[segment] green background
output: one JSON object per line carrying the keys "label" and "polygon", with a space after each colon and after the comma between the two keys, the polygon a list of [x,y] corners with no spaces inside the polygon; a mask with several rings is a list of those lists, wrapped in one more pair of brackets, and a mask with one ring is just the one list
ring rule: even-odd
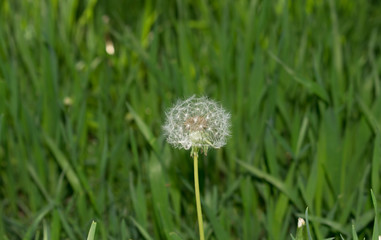
{"label": "green background", "polygon": [[[197,239],[198,232],[193,185],[192,159],[187,151],[171,148],[162,135],[165,112],[175,101],[193,95],[208,96],[218,102],[232,114],[231,136],[225,148],[209,151],[208,156],[200,159],[200,185],[207,239],[290,239],[295,234],[298,217],[303,217],[307,206],[311,233],[315,240],[331,237],[350,239],[358,237],[377,240],[380,227],[378,206],[380,202],[381,118],[381,3],[377,1],[324,0],[290,1],[246,1],[160,0],[156,1],[0,0],[0,239],[85,239],[93,219],[98,223],[94,239]],[[106,51],[106,45],[114,48],[114,53]]]}

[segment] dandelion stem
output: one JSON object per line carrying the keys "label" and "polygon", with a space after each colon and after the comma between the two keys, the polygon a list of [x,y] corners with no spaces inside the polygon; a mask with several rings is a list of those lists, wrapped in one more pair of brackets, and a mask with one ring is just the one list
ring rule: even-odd
{"label": "dandelion stem", "polygon": [[198,151],[197,151],[193,153],[194,163],[194,175],[195,191],[196,203],[198,222],[199,228],[200,240],[204,240],[204,234],[203,223],[201,206],[200,199],[199,185],[198,174]]}

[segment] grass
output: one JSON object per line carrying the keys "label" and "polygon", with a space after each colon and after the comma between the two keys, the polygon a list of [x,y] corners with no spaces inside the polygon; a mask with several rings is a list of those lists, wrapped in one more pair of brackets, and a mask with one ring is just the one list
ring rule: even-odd
{"label": "grass", "polygon": [[[176,99],[194,95],[206,95],[219,101],[232,115],[232,135],[225,148],[208,152],[208,157],[199,159],[200,182],[206,239],[288,239],[296,233],[298,217],[303,217],[308,206],[308,226],[313,239],[376,239],[380,235],[379,206],[381,197],[380,178],[381,99],[380,78],[381,60],[380,53],[381,5],[376,1],[230,1],[111,1],[1,0],[0,5],[0,233],[1,239],[83,239],[87,237],[97,239],[197,239],[198,234],[194,199],[192,161],[187,152],[172,149],[161,136],[164,112]],[[115,53],[111,55],[105,51],[106,44],[114,47]]]}

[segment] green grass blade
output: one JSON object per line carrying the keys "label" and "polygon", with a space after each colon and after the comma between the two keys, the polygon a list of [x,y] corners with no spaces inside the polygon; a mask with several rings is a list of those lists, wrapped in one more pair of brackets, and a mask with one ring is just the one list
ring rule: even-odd
{"label": "green grass blade", "polygon": [[130,233],[129,232],[125,221],[124,218],[121,222],[120,227],[121,236],[121,240],[128,240],[129,238]]}
{"label": "green grass blade", "polygon": [[26,233],[23,238],[24,240],[28,240],[32,237],[41,221],[43,220],[45,216],[51,212],[54,208],[54,204],[48,204],[47,206],[42,209],[41,210],[34,219],[34,220],[28,229]]}
{"label": "green grass blade", "polygon": [[28,169],[28,171],[31,177],[36,184],[39,189],[45,198],[48,202],[52,201],[52,200],[47,191],[45,187],[41,182],[35,170],[31,164],[29,162],[27,167]]}
{"label": "green grass blade", "polygon": [[3,116],[5,115],[1,114],[0,115],[0,140],[1,142],[3,131],[2,133],[3,127]]}
{"label": "green grass blade", "polygon": [[361,98],[358,98],[357,100],[359,104],[361,110],[368,121],[370,125],[374,132],[374,133],[379,134],[381,130],[381,124],[379,120],[377,118],[371,111],[369,108]]}
{"label": "green grass blade", "polygon": [[136,123],[139,129],[147,141],[153,149],[157,152],[156,138],[154,136],[150,129],[144,122],[132,107],[127,103],[127,105],[128,109]]}
{"label": "green grass blade", "polygon": [[170,233],[169,234],[169,238],[172,240],[185,240],[177,234],[178,233],[172,232]]}
{"label": "green grass blade", "polygon": [[260,179],[262,179],[266,181],[275,187],[289,197],[294,204],[298,207],[301,207],[302,205],[300,201],[296,196],[294,191],[288,187],[280,180],[264,172],[259,169],[244,162],[237,160],[238,165],[239,164],[246,170],[256,177]]}
{"label": "green grass blade", "polygon": [[43,223],[43,240],[49,240],[49,232],[48,227],[45,221]]}
{"label": "green grass blade", "polygon": [[377,200],[373,192],[373,190],[371,190],[371,195],[374,208],[374,214],[375,212],[374,220],[374,224],[373,231],[372,240],[379,240],[379,214],[377,204]]}
{"label": "green grass blade", "polygon": [[307,206],[305,213],[306,225],[308,236],[308,240],[312,240],[312,236],[310,230],[309,224],[308,213],[308,208]]}
{"label": "green grass blade", "polygon": [[328,218],[323,218],[314,216],[310,215],[312,216],[308,216],[312,223],[317,223],[322,224],[329,227],[329,229],[342,233],[348,236],[350,234],[347,229],[346,226],[344,226],[341,224],[337,222],[333,221]]}
{"label": "green grass blade", "polygon": [[149,162],[149,171],[148,176],[149,174],[150,187],[152,195],[153,201],[153,210],[159,224],[159,230],[162,234],[168,238],[170,232],[174,231],[174,226],[172,214],[171,215],[172,210],[169,204],[169,192],[167,188],[167,184],[165,180],[165,174],[160,163],[153,153]]}
{"label": "green grass blade", "polygon": [[130,218],[132,222],[136,227],[144,238],[144,239],[149,240],[153,240],[153,239],[148,233],[134,218],[130,217]]}
{"label": "green grass blade", "polygon": [[300,77],[296,74],[294,70],[293,70],[288,66],[280,59],[275,55],[273,53],[269,52],[269,54],[275,61],[279,63],[288,74],[297,82],[310,91],[315,94],[322,99],[327,102],[329,101],[328,93],[326,91],[322,86],[315,82],[311,80]]}
{"label": "green grass blade", "polygon": [[356,232],[356,230],[354,224],[352,224],[352,234],[353,240],[358,240],[358,236]]}
{"label": "green grass blade", "polygon": [[97,223],[94,221],[92,221],[92,223],[88,233],[87,240],[94,240],[95,238],[95,234]]}
{"label": "green grass blade", "polygon": [[376,196],[379,195],[380,191],[380,186],[379,182],[380,180],[380,173],[381,153],[381,133],[380,133],[376,135],[376,138],[374,144],[373,155],[371,171],[371,183],[372,189]]}
{"label": "green grass blade", "polygon": [[215,234],[217,240],[229,240],[229,236],[228,232],[224,229],[220,222],[214,214],[211,209],[204,205],[204,208],[206,215],[208,218],[212,226],[214,234]]}
{"label": "green grass blade", "polygon": [[77,175],[71,165],[69,161],[66,157],[58,147],[53,141],[52,139],[47,136],[45,136],[45,141],[47,145],[52,152],[55,157],[55,159],[60,167],[61,167],[71,185],[78,193],[83,194],[84,191],[80,183],[80,181]]}
{"label": "green grass blade", "polygon": [[60,239],[61,227],[60,217],[57,209],[54,209],[52,213],[52,215],[50,223],[50,230],[51,228],[50,235],[50,239],[53,240],[58,240]]}

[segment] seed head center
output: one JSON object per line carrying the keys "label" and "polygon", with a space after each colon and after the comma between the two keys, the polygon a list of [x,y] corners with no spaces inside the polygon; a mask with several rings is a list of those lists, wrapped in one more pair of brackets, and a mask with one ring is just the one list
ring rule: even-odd
{"label": "seed head center", "polygon": [[208,123],[206,119],[204,117],[198,116],[194,116],[196,117],[190,117],[186,119],[184,123],[185,129],[189,131],[190,132],[200,131],[204,131],[208,127]]}

